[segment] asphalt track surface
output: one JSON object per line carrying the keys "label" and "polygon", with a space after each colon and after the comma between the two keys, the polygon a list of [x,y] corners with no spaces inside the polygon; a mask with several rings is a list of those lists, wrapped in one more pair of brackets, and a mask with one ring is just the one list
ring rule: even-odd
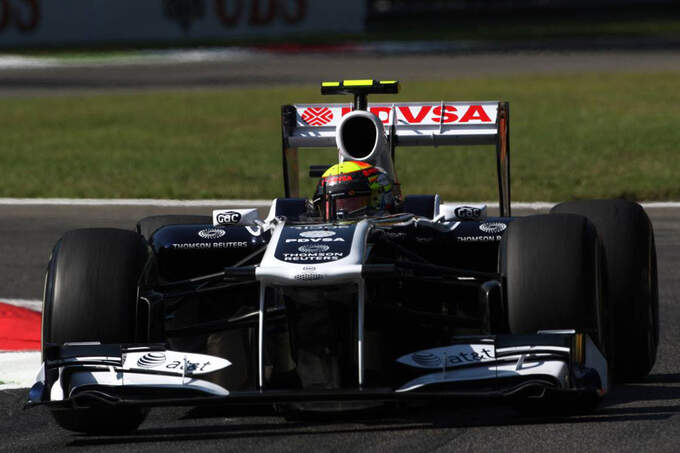
{"label": "asphalt track surface", "polygon": [[[43,408],[22,410],[27,390],[0,391],[0,451],[53,451],[61,449],[96,451],[118,451],[125,449],[154,452],[169,451],[454,451],[645,451],[676,452],[680,443],[680,315],[678,271],[680,264],[680,209],[649,209],[655,231],[659,265],[661,341],[657,362],[651,375],[644,382],[615,386],[597,411],[589,415],[559,418],[523,417],[505,406],[468,404],[381,412],[332,418],[288,419],[266,410],[235,409],[211,411],[182,408],[154,409],[137,433],[120,437],[78,435],[59,430]],[[29,299],[40,298],[43,271],[52,245],[66,230],[89,226],[132,228],[139,217],[161,213],[210,213],[210,207],[195,208],[59,206],[0,206],[0,296]]]}
{"label": "asphalt track surface", "polygon": [[139,90],[179,88],[194,89],[285,84],[315,84],[322,80],[332,80],[358,78],[386,78],[402,80],[429,80],[481,76],[509,76],[521,74],[562,74],[623,72],[680,71],[680,49],[665,50],[565,51],[496,52],[480,53],[453,52],[446,54],[416,55],[382,54],[374,55],[347,53],[286,55],[278,53],[258,52],[236,55],[231,59],[212,62],[149,64],[137,61],[132,64],[96,64],[25,68],[0,67],[0,94],[4,96],[43,95],[61,95],[76,92],[107,92],[119,90]]}

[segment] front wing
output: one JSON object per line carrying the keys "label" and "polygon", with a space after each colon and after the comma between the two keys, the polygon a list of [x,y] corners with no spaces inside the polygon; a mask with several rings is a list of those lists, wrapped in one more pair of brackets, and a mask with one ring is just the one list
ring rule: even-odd
{"label": "front wing", "polygon": [[78,408],[124,405],[155,406],[185,406],[247,404],[265,404],[290,402],[374,400],[378,401],[423,400],[470,397],[542,396],[547,392],[581,392],[602,395],[607,391],[607,361],[587,335],[568,331],[547,331],[532,335],[510,335],[459,337],[449,346],[418,351],[396,358],[400,366],[410,367],[417,377],[396,388],[373,388],[361,387],[326,390],[274,390],[232,391],[203,379],[207,374],[231,366],[229,361],[219,357],[167,350],[164,345],[122,345],[70,344],[48,348],[45,361],[29,394],[28,406],[43,405]]}

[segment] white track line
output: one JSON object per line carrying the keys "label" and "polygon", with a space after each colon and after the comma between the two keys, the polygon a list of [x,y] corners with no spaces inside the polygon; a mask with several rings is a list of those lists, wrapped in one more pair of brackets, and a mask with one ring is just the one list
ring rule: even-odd
{"label": "white track line", "polygon": [[117,55],[87,56],[64,58],[49,56],[28,57],[19,55],[5,54],[0,54],[0,70],[11,69],[25,69],[59,67],[91,67],[136,65],[190,63],[213,62],[217,61],[238,62],[255,58],[265,58],[269,53],[246,48],[231,47],[233,48],[176,49],[141,51],[128,52],[123,55]]}
{"label": "white track line", "polygon": [[[512,208],[542,210],[551,208],[557,204],[556,202],[550,202],[538,201],[536,202],[513,202],[511,205]],[[643,208],[648,209],[680,208],[680,201],[644,201],[639,203]],[[488,202],[488,207],[498,207],[498,203],[494,202]],[[456,203],[445,203],[448,204],[458,204]]]}
{"label": "white track line", "polygon": [[[129,206],[176,207],[201,207],[222,206],[245,207],[266,207],[271,205],[271,200],[256,199],[252,200],[242,199],[229,199],[183,200],[161,199],[98,199],[76,198],[0,198],[0,205],[14,206]],[[539,210],[548,209],[557,204],[553,202],[537,201],[535,202],[513,202],[511,207],[519,209],[530,209]],[[663,208],[680,208],[680,201],[648,201],[639,203],[646,209]],[[446,202],[450,205],[471,204],[486,204],[491,208],[498,207],[498,203],[493,201],[480,202],[460,201]]]}
{"label": "white track line", "polygon": [[31,310],[40,312],[42,309],[42,300],[25,299],[5,298],[0,297],[0,303],[4,303],[15,306],[29,309]]}
{"label": "white track line", "polygon": [[34,382],[41,365],[41,351],[24,351],[20,352],[0,352],[0,390],[19,388],[30,388]]}
{"label": "white track line", "polygon": [[15,206],[32,206],[45,205],[60,206],[64,205],[75,206],[147,206],[170,207],[183,207],[236,206],[255,207],[271,205],[272,200],[246,200],[242,199],[226,200],[181,200],[159,199],[88,199],[84,198],[80,199],[62,198],[0,198],[0,205]]}

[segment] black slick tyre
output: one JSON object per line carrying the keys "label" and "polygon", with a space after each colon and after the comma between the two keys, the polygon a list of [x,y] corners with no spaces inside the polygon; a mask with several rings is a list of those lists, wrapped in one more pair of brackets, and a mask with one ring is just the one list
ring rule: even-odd
{"label": "black slick tyre", "polygon": [[143,218],[137,222],[136,228],[138,233],[143,236],[145,240],[149,241],[154,232],[160,228],[167,225],[180,225],[203,224],[208,224],[212,225],[213,221],[211,216],[201,215],[157,215]]}
{"label": "black slick tyre", "polygon": [[[578,332],[588,334],[606,357],[607,325],[602,280],[603,251],[594,226],[585,217],[576,215],[535,215],[517,219],[510,223],[501,243],[500,252],[500,271],[502,276],[509,329],[511,334],[534,334],[541,330],[553,330],[574,329]],[[570,395],[565,402],[562,394],[550,392],[539,398],[518,398],[512,404],[521,413],[528,415],[566,414],[589,412],[595,408],[599,400],[598,392],[594,389],[578,396]]]}
{"label": "black slick tyre", "polygon": [[600,278],[601,266],[600,246],[594,226],[585,217],[574,215],[534,215],[511,222],[501,244],[500,255],[501,274],[503,279],[509,330],[514,334],[535,333],[539,330],[572,329],[589,334],[600,347],[604,344],[605,334],[603,300]]}
{"label": "black slick tyre", "polygon": [[653,229],[650,221],[644,210],[639,204],[623,200],[580,200],[562,203],[554,207],[551,212],[557,214],[571,213],[585,216],[594,224],[604,247],[606,260],[606,271],[605,275],[608,297],[608,308],[611,314],[614,345],[613,356],[614,378],[620,381],[640,380],[650,372],[655,362],[659,338],[657,263]]}
{"label": "black slick tyre", "polygon": [[[132,343],[135,339],[136,302],[139,282],[148,256],[147,247],[141,236],[135,232],[116,229],[101,228],[69,231],[60,239],[53,250],[47,270],[43,303],[43,318],[42,329],[43,351],[47,343],[60,344],[71,342]],[[81,432],[100,433],[126,432],[136,429],[145,417],[146,411],[135,408],[118,408],[114,410],[93,408],[60,410],[52,411],[56,422],[65,429]]]}

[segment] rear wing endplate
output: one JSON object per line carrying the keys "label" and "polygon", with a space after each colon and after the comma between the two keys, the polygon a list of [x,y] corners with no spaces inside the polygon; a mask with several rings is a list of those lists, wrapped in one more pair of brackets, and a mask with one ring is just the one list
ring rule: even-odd
{"label": "rear wing endplate", "polygon": [[[510,216],[509,122],[509,106],[507,102],[486,101],[482,102],[422,102],[400,103],[370,103],[367,109],[382,120],[394,156],[395,147],[416,146],[496,145],[500,212],[501,216]],[[299,104],[282,106],[282,137],[285,192],[286,197],[299,197],[297,148],[336,147],[335,131],[343,116],[352,111],[354,105],[346,103],[338,104]]]}

